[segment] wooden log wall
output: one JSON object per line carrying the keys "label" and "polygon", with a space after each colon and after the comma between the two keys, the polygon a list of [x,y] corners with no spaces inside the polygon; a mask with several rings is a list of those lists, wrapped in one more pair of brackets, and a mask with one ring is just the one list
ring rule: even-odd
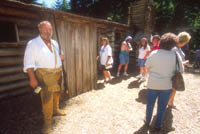
{"label": "wooden log wall", "polygon": [[111,45],[113,48],[113,52],[114,60],[118,60],[119,55],[117,54],[121,44],[126,35],[125,33],[128,31],[128,26],[102,20],[94,19],[57,11],[54,11],[50,9],[46,9],[32,5],[28,5],[17,2],[9,1],[11,2],[2,2],[0,6],[0,22],[13,24],[14,28],[14,33],[16,36],[16,40],[10,42],[0,41],[0,99],[6,97],[10,96],[17,95],[30,91],[29,83],[27,75],[23,71],[23,60],[24,52],[27,42],[38,35],[37,24],[42,20],[48,20],[52,23],[54,30],[54,39],[56,39],[55,26],[52,15],[56,13],[56,23],[58,30],[58,34],[60,41],[62,50],[64,51],[65,57],[64,63],[65,69],[67,73],[67,81],[69,90],[70,98],[80,94],[91,90],[96,89],[97,73],[97,63],[96,58],[98,50],[99,44],[99,36],[106,35],[110,39]]}
{"label": "wooden log wall", "polygon": [[139,0],[132,3],[131,4],[129,8],[129,10],[128,23],[130,27],[136,27],[137,31],[142,31],[147,38],[150,39],[150,34],[154,31],[155,17],[155,10],[152,4],[153,2],[153,0]]}
{"label": "wooden log wall", "polygon": [[[3,23],[14,25],[14,30],[12,31],[8,31],[7,36],[15,34],[16,36],[16,40],[14,41],[3,41],[3,39],[0,43],[0,99],[6,97],[17,95],[30,91],[29,83],[27,75],[23,72],[23,57],[25,48],[28,40],[37,36],[38,32],[37,31],[37,25],[41,17],[37,15],[37,12],[33,12],[29,10],[22,10],[22,9],[15,6],[9,5],[9,8],[7,4],[8,3],[1,3],[0,8],[0,24]],[[13,33],[8,33],[10,32],[15,32]]]}
{"label": "wooden log wall", "polygon": [[148,0],[138,0],[138,1],[131,3],[130,7],[129,8],[129,21],[128,21],[130,26],[134,26],[133,25],[139,28],[139,29],[143,29],[144,27],[145,22],[145,18],[146,2]]}

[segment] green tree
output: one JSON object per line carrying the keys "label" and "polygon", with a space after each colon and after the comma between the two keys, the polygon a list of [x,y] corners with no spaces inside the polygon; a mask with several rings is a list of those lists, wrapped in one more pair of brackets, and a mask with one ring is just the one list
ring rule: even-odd
{"label": "green tree", "polygon": [[68,4],[66,0],[63,0],[61,7],[61,10],[64,11],[68,11],[69,9],[69,8]]}
{"label": "green tree", "polygon": [[170,0],[166,1],[158,0],[154,0],[153,5],[155,6],[156,12],[156,20],[155,31],[160,33],[161,34],[165,33],[166,32],[172,32],[177,33],[182,31],[186,31],[190,33],[192,36],[192,38],[190,42],[190,48],[195,49],[200,47],[200,2],[199,2],[195,0]]}
{"label": "green tree", "polygon": [[68,4],[66,0],[56,0],[53,6],[53,8],[58,10],[67,11],[69,10],[69,8]]}
{"label": "green tree", "polygon": [[70,4],[72,13],[75,13],[83,15],[88,16],[99,18],[106,19],[123,23],[127,23],[128,15],[128,7],[131,2],[136,1],[134,0],[71,0]]}
{"label": "green tree", "polygon": [[55,0],[55,2],[53,6],[54,9],[61,10],[62,6],[62,1],[60,0]]}

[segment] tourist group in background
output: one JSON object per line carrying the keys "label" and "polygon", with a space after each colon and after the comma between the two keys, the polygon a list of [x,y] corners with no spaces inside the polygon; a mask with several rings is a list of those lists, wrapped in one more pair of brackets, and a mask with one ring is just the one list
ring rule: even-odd
{"label": "tourist group in background", "polygon": [[[187,44],[190,41],[191,37],[188,32],[182,32],[177,35],[170,33],[163,34],[161,37],[158,35],[154,35],[151,40],[152,46],[149,45],[149,42],[146,37],[141,38],[138,50],[138,58],[139,74],[135,77],[141,81],[147,81],[147,95],[146,116],[144,121],[147,126],[149,126],[151,122],[154,106],[157,99],[158,104],[157,111],[157,115],[155,123],[155,129],[159,131],[161,129],[164,116],[167,107],[172,108],[177,108],[174,104],[174,98],[176,93],[176,89],[172,87],[172,78],[177,70],[176,64],[179,64],[178,72],[184,72],[184,66],[190,62],[187,60],[185,60],[185,55],[181,48]],[[111,75],[109,71],[113,64],[112,54],[112,50],[109,44],[108,38],[102,38],[102,46],[100,50],[100,62],[102,66],[104,75],[104,83],[112,79]],[[129,58],[130,52],[134,50],[131,45],[132,37],[128,35],[122,43],[119,57],[120,62],[118,66],[117,71],[116,77],[120,77],[120,72],[122,67],[124,66],[123,76],[129,76],[127,72],[129,62]],[[148,78],[146,77],[148,72]]]}
{"label": "tourist group in background", "polygon": [[[149,41],[145,37],[141,38],[141,42],[139,46],[138,53],[139,51],[138,57],[139,75],[134,77],[143,81],[147,81],[147,95],[146,116],[144,121],[147,126],[150,125],[152,117],[154,107],[156,100],[158,100],[157,115],[155,123],[155,129],[159,130],[161,129],[164,116],[167,107],[175,108],[174,102],[174,98],[176,93],[176,89],[172,87],[172,78],[177,70],[176,65],[177,61],[179,66],[179,72],[184,72],[184,65],[188,65],[189,61],[185,59],[185,53],[180,49],[190,41],[191,37],[188,32],[182,32],[177,35],[171,33],[167,33],[161,36],[155,34],[152,38],[152,46],[149,45]],[[50,22],[46,21],[42,21],[38,26],[39,32],[39,36],[29,41],[26,47],[24,58],[24,72],[28,73],[29,79],[29,85],[33,88],[40,86],[43,89],[39,92],[40,94],[42,105],[42,109],[44,121],[43,133],[49,133],[52,127],[52,116],[62,116],[66,115],[66,111],[60,109],[59,104],[61,92],[61,88],[60,86],[61,82],[62,70],[62,60],[64,60],[64,56],[61,52],[58,43],[54,40],[52,40],[52,26]],[[104,77],[104,84],[112,80],[110,70],[113,66],[112,48],[109,43],[109,39],[107,37],[103,37],[101,41],[101,46],[98,58],[100,62]],[[129,56],[133,49],[131,43],[133,39],[131,36],[127,36],[121,45],[119,57],[120,62],[118,66],[116,76],[120,78],[120,72],[123,66],[124,67],[123,74],[125,77],[129,76],[127,72],[128,68],[129,60]]]}

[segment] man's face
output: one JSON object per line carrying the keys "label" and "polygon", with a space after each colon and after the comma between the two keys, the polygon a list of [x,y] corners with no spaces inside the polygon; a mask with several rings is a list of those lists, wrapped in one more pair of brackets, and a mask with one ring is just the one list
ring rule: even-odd
{"label": "man's face", "polygon": [[43,23],[39,28],[40,35],[42,39],[46,40],[50,40],[52,37],[53,31],[52,33],[52,28],[51,24],[47,23]]}

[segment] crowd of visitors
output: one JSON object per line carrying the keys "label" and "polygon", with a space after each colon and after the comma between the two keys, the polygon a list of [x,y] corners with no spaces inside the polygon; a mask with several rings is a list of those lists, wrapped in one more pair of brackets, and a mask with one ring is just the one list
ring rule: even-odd
{"label": "crowd of visitors", "polygon": [[[182,32],[177,35],[171,33],[167,33],[161,36],[157,35],[153,36],[150,42],[146,37],[141,38],[139,46],[137,51],[139,52],[138,56],[139,75],[135,78],[143,81],[147,81],[147,95],[146,116],[144,121],[147,126],[151,123],[152,115],[156,99],[158,103],[157,111],[157,115],[155,123],[155,130],[160,130],[161,129],[165,113],[167,106],[175,109],[174,100],[176,89],[172,87],[172,78],[177,70],[176,66],[177,60],[179,65],[179,72],[184,72],[184,66],[190,62],[187,60],[185,60],[185,55],[181,48],[186,45],[190,41],[191,37],[188,32]],[[41,86],[42,90],[39,92],[41,97],[42,104],[42,108],[44,119],[44,133],[48,133],[52,126],[52,117],[57,115],[62,116],[66,114],[66,111],[60,109],[59,104],[61,87],[60,86],[61,82],[62,70],[61,66],[64,59],[64,55],[60,50],[59,45],[56,41],[51,39],[53,31],[51,23],[47,21],[42,21],[38,26],[39,36],[29,41],[26,48],[25,52],[24,61],[24,71],[28,74],[30,82],[29,83],[32,88],[37,88],[35,87]],[[101,47],[97,59],[99,59],[104,76],[104,81],[105,85],[107,82],[112,80],[110,70],[113,66],[112,48],[109,43],[109,39],[107,37],[103,37],[101,41]],[[125,77],[130,75],[127,72],[128,68],[130,52],[134,50],[131,45],[132,40],[133,40],[131,36],[127,36],[123,42],[121,43],[121,47],[119,57],[120,62],[118,66],[116,76],[120,78],[120,72],[123,66],[124,68],[123,74]],[[197,55],[196,62],[199,62],[200,57],[199,55],[200,51],[197,49]],[[148,45],[152,42],[153,45]]]}
{"label": "crowd of visitors", "polygon": [[[174,98],[176,93],[176,89],[172,87],[172,79],[177,69],[176,63],[178,59],[179,68],[178,72],[184,72],[184,66],[190,62],[185,59],[185,55],[181,48],[186,45],[190,41],[191,37],[188,32],[182,32],[177,35],[173,33],[167,33],[161,36],[157,35],[154,35],[151,40],[152,47],[148,44],[150,44],[146,37],[141,38],[138,48],[138,57],[139,75],[136,76],[136,79],[140,79],[140,81],[147,81],[147,95],[146,116],[144,121],[147,126],[149,126],[151,122],[154,107],[156,99],[158,104],[157,111],[157,115],[155,123],[155,129],[159,131],[161,129],[165,113],[167,107],[172,108],[177,108],[174,104]],[[127,70],[129,62],[129,55],[132,50],[131,43],[132,37],[128,35],[121,45],[121,49],[119,57],[120,63],[117,70],[117,77],[120,77],[120,70],[124,64],[124,71],[123,75],[128,76]],[[102,56],[102,48],[104,48],[104,44],[102,41],[102,46],[100,52],[100,58],[105,58],[108,62],[112,55],[112,51],[109,45],[110,54],[106,58]],[[105,64],[102,71],[105,71],[106,66],[108,66],[111,64]],[[106,77],[104,72],[104,82]],[[197,55],[196,62],[199,58]],[[148,78],[146,77],[148,73]],[[113,65],[113,59],[112,62]],[[104,37],[102,40],[103,41]]]}

